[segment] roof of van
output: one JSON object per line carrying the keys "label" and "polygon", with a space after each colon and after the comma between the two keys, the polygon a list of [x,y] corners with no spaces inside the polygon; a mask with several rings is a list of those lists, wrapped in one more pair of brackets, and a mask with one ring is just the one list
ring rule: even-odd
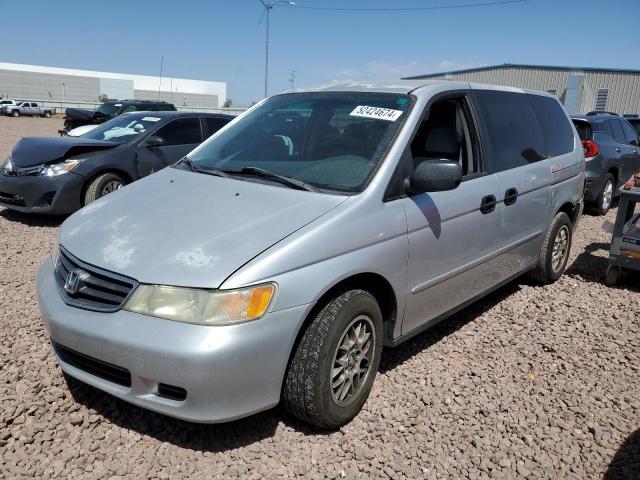
{"label": "roof of van", "polygon": [[438,80],[418,80],[369,80],[336,82],[319,86],[293,90],[284,93],[329,91],[358,92],[376,92],[406,94],[410,93],[419,88],[438,85],[447,85],[452,89],[463,89],[465,88],[507,91],[519,93],[529,93],[553,97],[553,95],[545,92],[512,87],[495,85],[484,84],[442,79]]}

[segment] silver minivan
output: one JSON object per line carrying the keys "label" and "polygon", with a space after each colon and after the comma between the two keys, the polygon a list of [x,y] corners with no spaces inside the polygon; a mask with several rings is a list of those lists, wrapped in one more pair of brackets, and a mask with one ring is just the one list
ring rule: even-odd
{"label": "silver minivan", "polygon": [[554,283],[565,269],[574,229],[581,215],[584,180],[583,148],[571,122],[556,98],[544,93],[450,81],[345,83],[273,96],[248,110],[176,164],[91,204],[67,219],[60,229],[59,246],[39,269],[37,278],[39,303],[57,360],[65,373],[133,404],[193,422],[227,422],[283,403],[291,413],[322,428],[335,428],[351,420],[363,407],[376,376],[383,346],[396,346],[527,271],[539,283]]}

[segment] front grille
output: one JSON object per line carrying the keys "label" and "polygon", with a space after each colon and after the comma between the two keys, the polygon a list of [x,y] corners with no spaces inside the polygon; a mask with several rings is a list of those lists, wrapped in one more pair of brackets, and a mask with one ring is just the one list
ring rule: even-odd
{"label": "front grille", "polygon": [[136,281],[130,278],[89,265],[76,258],[61,247],[55,267],[55,279],[64,302],[73,306],[90,310],[105,312],[113,312],[120,309],[137,285]]}
{"label": "front grille", "polygon": [[55,351],[62,361],[78,369],[95,376],[125,387],[131,387],[131,375],[129,371],[123,368],[94,358],[70,349],[52,341]]}

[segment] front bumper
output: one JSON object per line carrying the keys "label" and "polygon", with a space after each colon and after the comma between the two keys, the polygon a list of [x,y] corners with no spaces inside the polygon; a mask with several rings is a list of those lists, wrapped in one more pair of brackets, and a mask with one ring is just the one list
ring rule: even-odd
{"label": "front bumper", "polygon": [[[63,347],[130,372],[132,386],[128,387],[89,373],[90,369],[78,368],[64,361],[58,351],[54,350],[61,369],[71,376],[133,404],[174,417],[194,422],[209,423],[228,421],[271,408],[279,403],[283,379],[296,335],[308,310],[308,305],[270,313],[260,320],[232,326],[210,327],[170,321],[120,310],[114,313],[102,313],[84,310],[66,305],[58,293],[49,258],[38,269],[37,280],[38,300],[44,322],[54,345]],[[177,387],[187,392],[185,400],[174,400],[161,396],[160,384]]]}
{"label": "front bumper", "polygon": [[0,172],[0,206],[21,212],[55,214],[69,214],[81,208],[81,200],[84,177],[71,172],[55,177],[45,177],[32,175],[18,176],[6,176]]}

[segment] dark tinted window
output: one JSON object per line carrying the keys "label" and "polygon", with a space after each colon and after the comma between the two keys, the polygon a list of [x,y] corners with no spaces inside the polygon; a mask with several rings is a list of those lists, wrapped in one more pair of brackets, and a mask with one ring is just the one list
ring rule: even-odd
{"label": "dark tinted window", "polygon": [[171,104],[163,103],[159,103],[154,106],[154,110],[159,111],[176,111],[175,107]]}
{"label": "dark tinted window", "polygon": [[163,138],[165,142],[163,146],[179,145],[200,143],[202,140],[201,128],[199,118],[195,117],[176,119],[159,129],[156,135]]}
{"label": "dark tinted window", "polygon": [[205,127],[205,139],[212,135],[229,122],[229,119],[220,118],[204,117]]}
{"label": "dark tinted window", "polygon": [[557,101],[551,98],[535,95],[529,95],[528,97],[531,102],[540,124],[544,135],[546,148],[545,152],[547,156],[552,157],[568,153],[573,151],[574,135],[567,117],[562,108]]}
{"label": "dark tinted window", "polygon": [[574,119],[573,122],[576,129],[581,140],[593,140],[593,134],[591,126],[587,121],[579,120]]}
{"label": "dark tinted window", "polygon": [[627,143],[623,132],[622,126],[620,121],[616,119],[612,119],[607,121],[611,128],[613,135],[614,140],[619,143]]}
{"label": "dark tinted window", "polygon": [[498,172],[526,165],[530,163],[544,159],[546,150],[543,133],[531,103],[526,95],[516,93],[495,91],[480,91],[476,93],[479,102],[479,106],[485,121],[488,135],[492,150],[492,154],[489,159],[491,171]]}
{"label": "dark tinted window", "polygon": [[624,121],[623,121],[621,122],[620,122],[623,128],[625,135],[627,144],[637,146],[638,144],[638,138],[636,132],[628,122]]}

